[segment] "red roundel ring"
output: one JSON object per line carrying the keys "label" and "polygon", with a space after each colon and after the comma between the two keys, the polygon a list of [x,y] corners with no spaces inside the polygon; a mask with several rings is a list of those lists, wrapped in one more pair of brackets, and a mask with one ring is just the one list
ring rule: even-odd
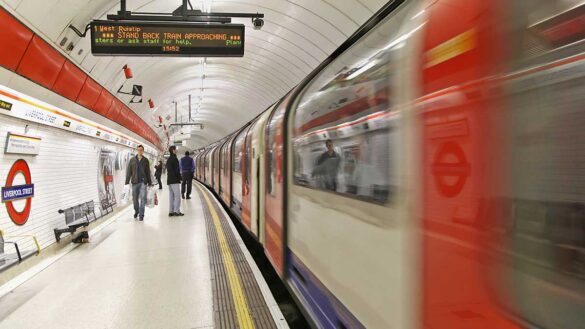
{"label": "red roundel ring", "polygon": [[[444,196],[449,198],[457,196],[463,189],[470,174],[470,165],[467,161],[464,151],[456,142],[445,142],[439,149],[435,157],[433,167],[433,175],[438,189]],[[454,183],[449,183],[444,179],[447,177],[454,177],[455,179]],[[445,161],[448,156],[454,157],[456,160],[452,163]]]}
{"label": "red roundel ring", "polygon": [[[11,187],[13,183],[14,179],[18,173],[22,173],[24,175],[27,186],[28,185],[32,184],[31,174],[30,169],[26,161],[21,158],[14,163],[9,172],[6,182],[6,187]],[[18,212],[14,207],[11,201],[7,201],[6,204],[7,211],[9,215],[13,222],[17,225],[24,225],[27,221],[30,214],[32,201],[30,197],[26,199],[26,204],[22,212]]]}

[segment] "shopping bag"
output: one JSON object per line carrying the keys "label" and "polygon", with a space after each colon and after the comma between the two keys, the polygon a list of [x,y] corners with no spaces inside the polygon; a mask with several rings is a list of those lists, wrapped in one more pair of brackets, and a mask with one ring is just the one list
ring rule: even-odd
{"label": "shopping bag", "polygon": [[123,205],[128,203],[130,196],[130,187],[129,185],[125,185],[122,192],[121,197],[120,203]]}
{"label": "shopping bag", "polygon": [[147,198],[146,207],[152,208],[156,206],[157,204],[157,200],[156,202],[157,196],[157,189],[153,187],[149,187],[147,193]]}

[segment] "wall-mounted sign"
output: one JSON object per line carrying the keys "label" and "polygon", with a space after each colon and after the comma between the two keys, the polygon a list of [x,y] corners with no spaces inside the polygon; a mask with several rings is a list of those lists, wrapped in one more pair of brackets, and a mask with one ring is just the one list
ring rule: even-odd
{"label": "wall-mounted sign", "polygon": [[[30,169],[26,161],[21,158],[14,163],[9,172],[6,181],[6,186],[1,188],[1,199],[3,203],[5,203],[7,210],[9,216],[14,223],[18,225],[23,225],[27,222],[32,206],[32,198],[34,195],[34,183],[33,185]],[[25,199],[26,201],[24,209],[21,211],[17,211],[13,204],[14,200]],[[22,174],[25,179],[25,184],[14,186],[13,184],[14,180],[18,174]]]}
{"label": "wall-mounted sign", "polygon": [[41,138],[11,133],[9,132],[7,136],[5,153],[19,154],[38,155],[40,150]]}
{"label": "wall-mounted sign", "polygon": [[92,54],[97,55],[154,56],[195,56],[218,57],[240,57],[244,55],[245,26],[240,24],[204,24],[182,23],[146,22],[92,21],[91,26],[91,42]]}
{"label": "wall-mounted sign", "polygon": [[[0,84],[0,103],[10,104],[10,111],[0,110],[0,115],[5,115],[17,118],[42,124],[106,141],[119,144],[135,147],[142,143],[136,140],[116,131],[105,127],[92,121],[82,118],[76,115],[50,105],[34,98],[11,89]],[[158,153],[155,149],[145,144],[145,152],[153,155]]]}
{"label": "wall-mounted sign", "polygon": [[0,100],[0,109],[5,110],[6,110],[10,111],[12,108],[12,103],[7,102],[2,100]]}

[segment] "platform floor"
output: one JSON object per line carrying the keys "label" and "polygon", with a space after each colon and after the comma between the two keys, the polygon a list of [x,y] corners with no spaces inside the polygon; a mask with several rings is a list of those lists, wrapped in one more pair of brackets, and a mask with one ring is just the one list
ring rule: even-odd
{"label": "platform floor", "polygon": [[168,217],[168,191],[166,185],[160,196],[160,205],[152,209],[147,208],[144,222],[134,221],[132,206],[123,211],[114,222],[95,234],[90,234],[90,243],[81,245],[35,276],[0,299],[0,328],[243,328],[288,328],[259,271],[229,220],[211,193],[194,182],[192,200],[183,200],[182,207],[185,217]]}

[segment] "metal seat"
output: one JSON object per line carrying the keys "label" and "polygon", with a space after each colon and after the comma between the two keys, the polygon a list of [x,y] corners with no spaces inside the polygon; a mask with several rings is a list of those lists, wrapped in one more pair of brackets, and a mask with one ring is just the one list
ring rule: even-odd
{"label": "metal seat", "polygon": [[89,225],[91,216],[89,215],[93,215],[93,219],[91,221],[97,220],[94,210],[94,204],[93,200],[62,210],[59,210],[59,213],[64,213],[65,218],[66,228],[58,228],[54,229],[55,237],[57,242],[60,242],[60,238],[63,233],[73,233],[81,227],[85,227]]}
{"label": "metal seat", "polygon": [[[35,236],[13,236],[10,238],[23,237],[28,237],[32,238],[36,246],[36,250],[29,250],[21,251],[19,246],[17,242],[10,241],[6,241],[4,236],[4,232],[0,230],[0,272],[5,270],[40,252],[40,247],[37,240]],[[9,254],[5,252],[5,244],[9,244],[14,245],[15,253]]]}

